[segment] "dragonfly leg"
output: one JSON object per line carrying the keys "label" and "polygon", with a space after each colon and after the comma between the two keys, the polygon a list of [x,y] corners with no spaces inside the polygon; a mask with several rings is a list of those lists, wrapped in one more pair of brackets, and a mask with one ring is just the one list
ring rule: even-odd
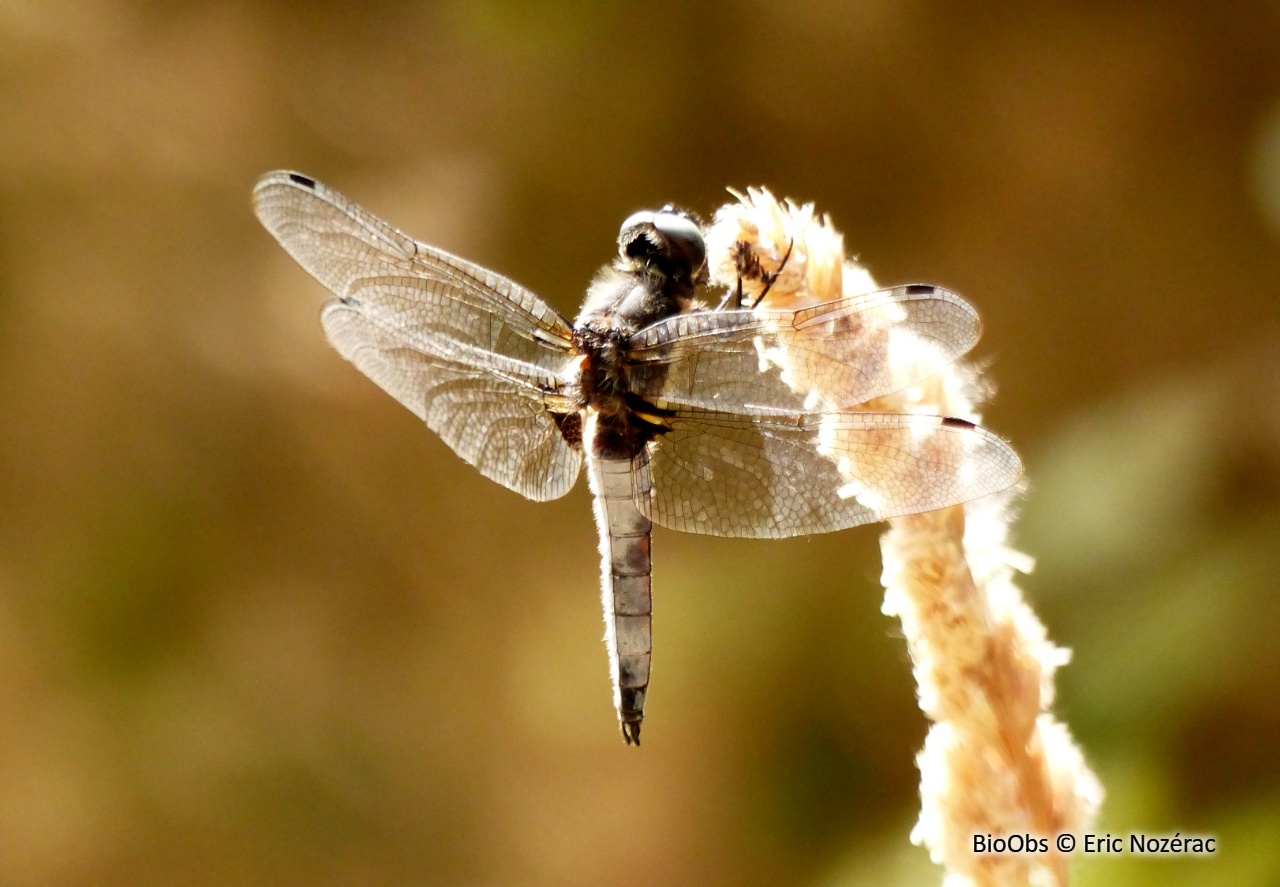
{"label": "dragonfly leg", "polygon": [[[777,270],[771,274],[762,274],[762,278],[765,283],[763,290],[750,307],[753,309],[758,306],[767,294],[780,275],[791,255],[794,245],[794,238],[790,239],[788,248],[781,261]],[[741,280],[739,277],[739,290],[741,286]]]}
{"label": "dragonfly leg", "polygon": [[724,310],[728,305],[731,299],[733,300],[733,308],[737,309],[742,307],[743,300],[742,277],[740,272],[737,279],[736,291],[729,291],[722,299],[716,308],[717,311]]}

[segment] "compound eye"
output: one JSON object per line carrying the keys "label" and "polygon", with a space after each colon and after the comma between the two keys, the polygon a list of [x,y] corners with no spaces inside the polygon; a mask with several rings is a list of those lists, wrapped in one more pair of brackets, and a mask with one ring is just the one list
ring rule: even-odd
{"label": "compound eye", "polygon": [[629,216],[621,225],[619,233],[619,238],[621,241],[628,231],[635,227],[654,224],[655,212],[646,210],[644,211],[638,211]]}
{"label": "compound eye", "polygon": [[673,213],[659,212],[652,214],[652,223],[655,229],[666,237],[674,250],[678,251],[687,262],[691,271],[696,273],[705,263],[706,255],[705,243],[698,225],[687,217]]}

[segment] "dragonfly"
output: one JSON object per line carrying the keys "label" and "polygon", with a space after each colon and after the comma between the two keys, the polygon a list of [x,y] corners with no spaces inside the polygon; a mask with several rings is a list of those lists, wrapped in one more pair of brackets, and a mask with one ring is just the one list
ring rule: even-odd
{"label": "dragonfly", "polygon": [[[260,178],[253,195],[256,216],[295,261],[335,296],[322,307],[321,323],[334,349],[414,414],[482,475],[533,501],[555,500],[571,491],[585,466],[599,538],[605,635],[617,715],[625,743],[639,745],[652,660],[651,526],[698,534],[757,539],[824,533],[970,501],[1013,485],[1023,471],[1017,455],[1003,439],[965,419],[855,408],[874,398],[918,384],[967,352],[981,334],[977,313],[963,298],[938,286],[909,284],[793,310],[743,305],[742,287],[708,308],[698,299],[707,277],[704,232],[695,216],[673,206],[631,214],[620,227],[617,256],[597,274],[573,323],[515,281],[433,246],[415,240],[316,180],[297,172],[275,171]],[[886,358],[882,332],[887,315],[893,328],[929,344],[927,356],[904,372]],[[808,376],[822,380],[823,399],[808,398],[762,357],[762,346],[785,348]]]}

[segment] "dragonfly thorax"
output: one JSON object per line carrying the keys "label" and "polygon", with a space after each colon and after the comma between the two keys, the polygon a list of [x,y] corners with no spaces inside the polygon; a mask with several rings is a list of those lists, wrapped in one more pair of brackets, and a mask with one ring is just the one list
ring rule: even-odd
{"label": "dragonfly thorax", "polygon": [[588,433],[587,447],[614,458],[630,458],[636,455],[653,436],[661,430],[648,416],[661,411],[633,392],[627,366],[629,336],[617,330],[600,331],[588,326],[575,330],[574,343],[580,355],[577,379],[578,402],[585,421],[592,414],[597,420],[585,423],[597,431],[594,435]]}
{"label": "dragonfly thorax", "polygon": [[628,335],[618,330],[599,330],[590,325],[575,330],[574,343],[581,356],[578,383],[582,407],[590,406],[603,413],[619,413],[626,409],[625,399],[629,389],[624,364]]}

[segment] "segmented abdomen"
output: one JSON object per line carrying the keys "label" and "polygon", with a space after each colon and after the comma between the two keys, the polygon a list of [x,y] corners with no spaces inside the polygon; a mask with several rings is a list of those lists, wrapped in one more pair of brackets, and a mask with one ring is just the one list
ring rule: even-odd
{"label": "segmented abdomen", "polygon": [[637,499],[649,497],[648,453],[642,447],[638,455],[629,459],[601,453],[596,440],[587,436],[588,479],[592,491],[602,559],[602,599],[605,621],[605,638],[609,654],[615,705],[626,742],[638,744],[650,671],[651,651],[651,523],[637,507]]}

